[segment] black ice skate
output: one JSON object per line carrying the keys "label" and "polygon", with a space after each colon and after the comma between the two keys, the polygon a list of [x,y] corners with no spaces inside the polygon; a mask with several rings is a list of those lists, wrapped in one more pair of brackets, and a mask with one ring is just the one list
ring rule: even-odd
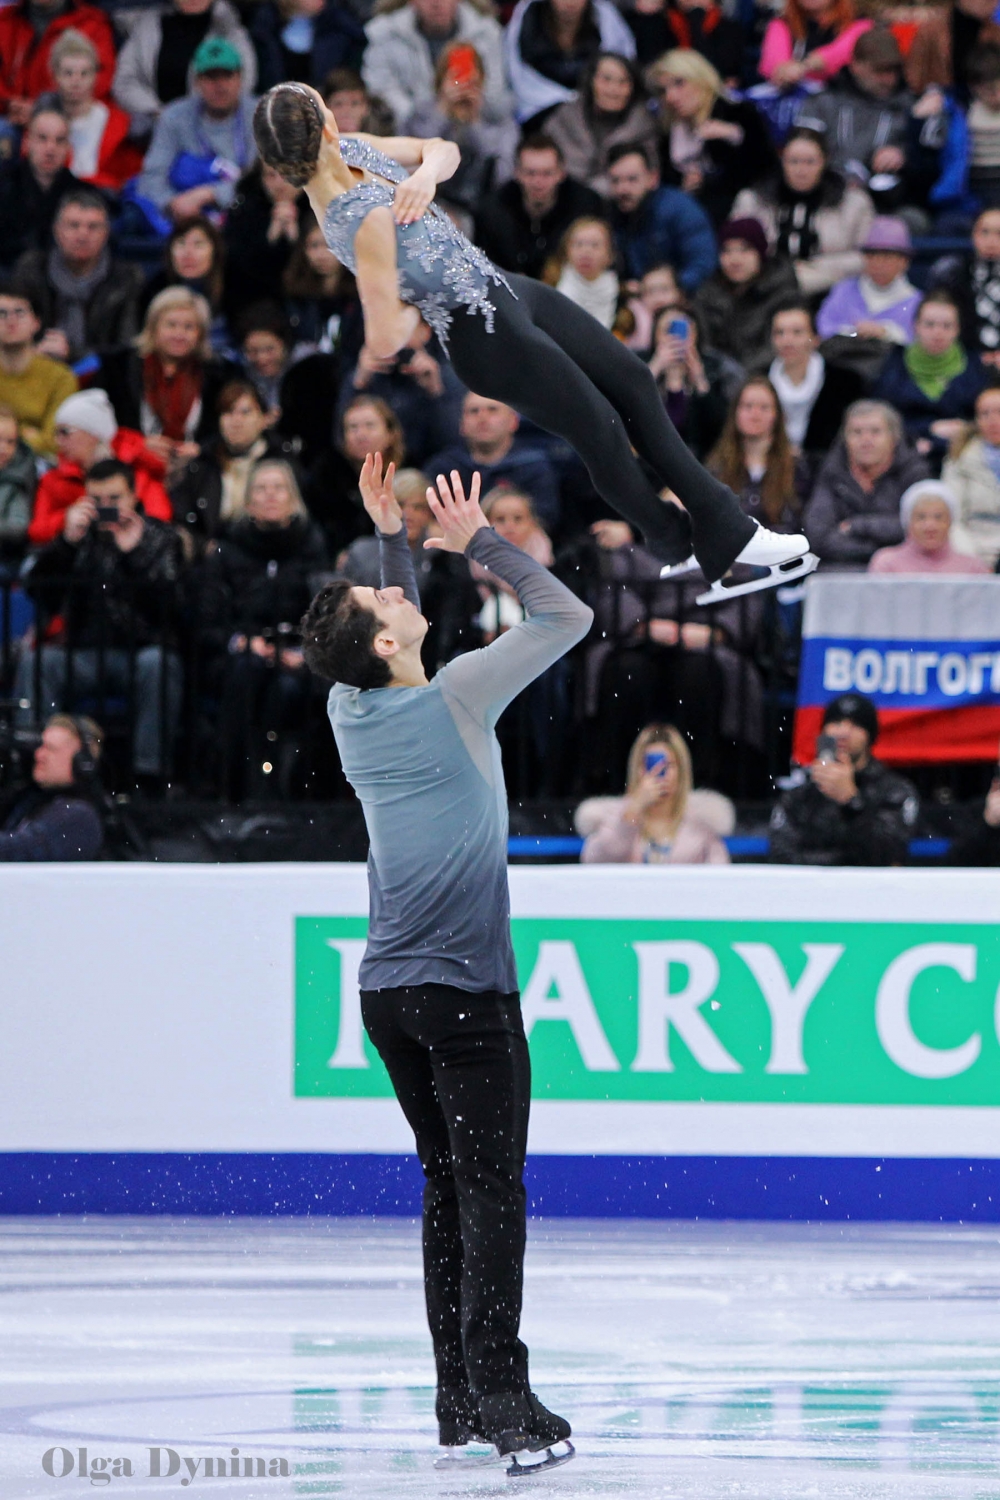
{"label": "black ice skate", "polygon": [[501,1458],[509,1460],[506,1473],[513,1478],[538,1474],[568,1461],[574,1456],[575,1450],[570,1440],[571,1426],[566,1420],[547,1410],[533,1393],[524,1395],[513,1393],[483,1397],[479,1405],[481,1425],[488,1438],[493,1441]]}
{"label": "black ice skate", "polygon": [[500,1459],[496,1449],[481,1433],[478,1413],[474,1399],[468,1390],[440,1389],[438,1393],[435,1408],[438,1421],[440,1452],[434,1466],[438,1469],[496,1464]]}

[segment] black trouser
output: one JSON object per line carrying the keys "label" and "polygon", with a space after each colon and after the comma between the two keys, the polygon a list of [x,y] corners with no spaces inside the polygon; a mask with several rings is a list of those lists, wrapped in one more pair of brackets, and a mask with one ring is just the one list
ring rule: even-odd
{"label": "black trouser", "polygon": [[[730,490],[708,474],[686,447],[666,413],[649,367],[590,315],[552,287],[512,274],[513,297],[502,285],[491,287],[490,298],[496,309],[492,334],[480,314],[455,313],[449,335],[449,355],[460,380],[477,394],[505,402],[538,425],[567,441],[578,453],[603,499],[643,533],[650,548],[668,562],[681,561],[693,548],[707,578],[721,578],[756,529]],[[632,451],[632,446],[682,502],[691,518],[662,503]]]}
{"label": "black trouser", "polygon": [[518,1337],[521,1308],[526,1209],[523,1181],[530,1094],[530,1065],[518,994],[473,993],[442,984],[361,992],[364,1025],[386,1067],[412,1131],[424,1173],[423,1240],[426,1305],[436,1360],[438,1389],[470,1389],[474,1397],[528,1391],[527,1350]]}

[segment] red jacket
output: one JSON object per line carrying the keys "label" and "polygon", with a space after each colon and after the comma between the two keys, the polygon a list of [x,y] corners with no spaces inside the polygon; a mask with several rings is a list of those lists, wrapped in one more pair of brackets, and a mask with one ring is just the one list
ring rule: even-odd
{"label": "red jacket", "polygon": [[93,185],[119,192],[127,181],[142,171],[143,155],[128,138],[130,127],[130,116],[109,100],[102,101],[109,110],[109,116],[100,142],[96,174],[84,177],[71,158],[68,164],[70,169],[80,180]]}
{"label": "red jacket", "polygon": [[109,95],[115,63],[115,43],[111,23],[103,11],[80,0],[71,0],[70,8],[48,25],[40,39],[36,37],[23,3],[0,8],[0,111],[5,113],[10,99],[15,97],[33,99],[54,87],[48,61],[53,44],[64,31],[72,28],[85,34],[97,48],[99,67],[95,88],[96,97],[103,100]]}
{"label": "red jacket", "polygon": [[[28,532],[30,542],[36,546],[45,545],[61,534],[67,509],[85,494],[84,472],[80,466],[62,460],[39,480],[33,513]],[[111,445],[114,456],[133,466],[136,474],[136,494],[147,516],[168,522],[173,520],[172,506],[162,483],[165,472],[163,462],[146,446],[141,433],[120,427]]]}

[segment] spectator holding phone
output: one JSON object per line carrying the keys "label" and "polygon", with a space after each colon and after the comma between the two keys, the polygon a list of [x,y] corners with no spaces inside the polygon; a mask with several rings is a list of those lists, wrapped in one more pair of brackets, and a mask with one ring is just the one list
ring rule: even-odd
{"label": "spectator holding phone", "polygon": [[626,796],[588,799],[577,808],[575,826],[584,839],[581,863],[728,864],[729,856],[724,840],[734,828],[734,810],[728,799],[713,791],[693,791],[691,756],[684,738],[673,725],[653,723],[641,730],[629,754]]}
{"label": "spectator holding phone", "polygon": [[698,324],[685,305],[665,308],[656,316],[653,327],[653,348],[649,363],[668,414],[686,443],[700,460],[713,447],[722,431],[731,402],[744,378],[742,366],[732,358],[702,344]]}
{"label": "spectator holding phone", "polygon": [[440,185],[436,200],[474,214],[483,195],[511,179],[519,134],[511,116],[493,120],[484,117],[485,69],[482,57],[469,42],[456,42],[446,47],[439,57],[435,72],[435,99],[419,104],[405,124],[405,134],[426,138],[439,138],[454,142],[460,148],[460,166],[447,182]]}
{"label": "spectator holding phone", "polygon": [[886,767],[871,755],[878,736],[878,719],[873,701],[852,691],[827,703],[813,764],[798,773],[797,784],[783,794],[773,810],[770,825],[770,856],[771,862],[828,866],[897,866],[905,863],[920,808],[915,787],[904,777]]}

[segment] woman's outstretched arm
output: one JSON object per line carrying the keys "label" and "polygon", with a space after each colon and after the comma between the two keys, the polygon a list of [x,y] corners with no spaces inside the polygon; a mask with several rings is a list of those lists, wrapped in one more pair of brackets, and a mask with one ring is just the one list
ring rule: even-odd
{"label": "woman's outstretched arm", "polygon": [[377,207],[369,213],[357,231],[354,244],[356,260],[356,281],[364,315],[366,345],[375,358],[391,359],[407,342],[421,320],[416,309],[402,302],[399,296],[396,248],[396,229],[392,213],[388,207]]}

